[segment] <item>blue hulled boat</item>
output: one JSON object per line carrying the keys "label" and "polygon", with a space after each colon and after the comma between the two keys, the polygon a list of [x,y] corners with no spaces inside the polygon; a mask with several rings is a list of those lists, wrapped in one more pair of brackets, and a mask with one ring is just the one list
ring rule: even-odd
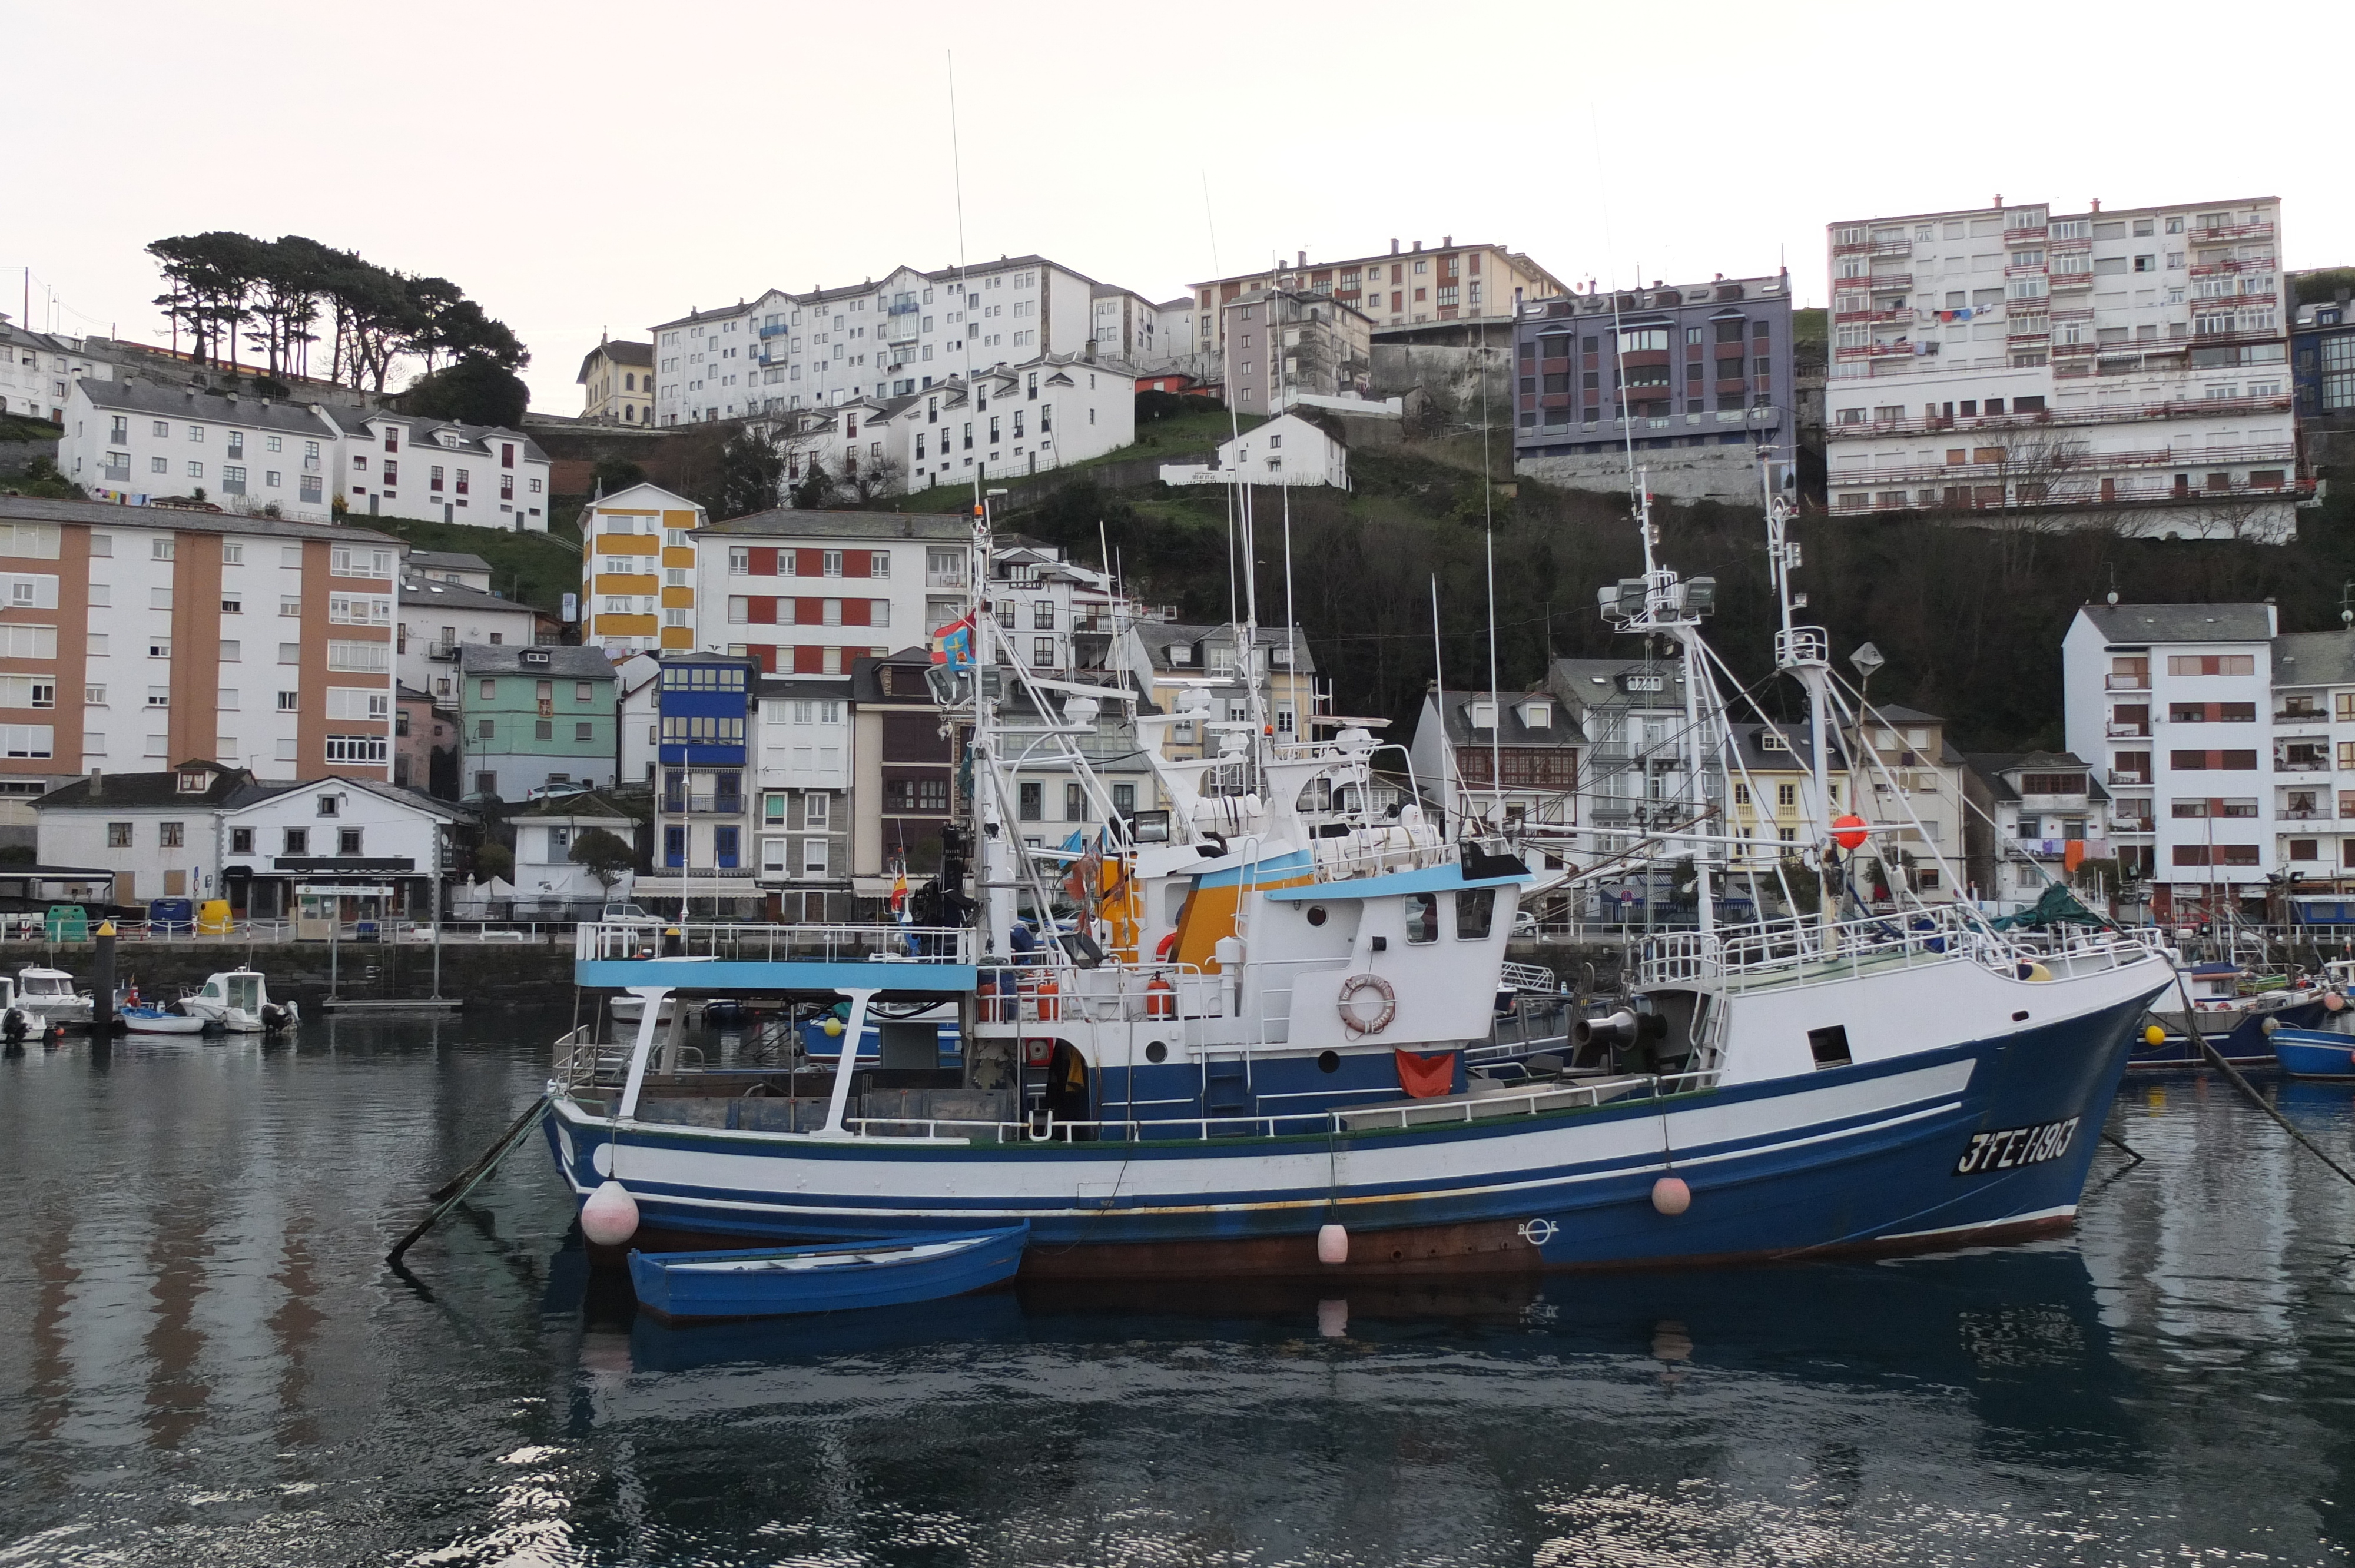
{"label": "blue hulled boat", "polygon": [[777,1248],[677,1253],[630,1252],[629,1269],[640,1308],[666,1320],[681,1322],[793,1315],[933,1302],[1000,1285],[1014,1277],[1028,1240],[1027,1224],[964,1233],[925,1234]]}
{"label": "blue hulled boat", "polygon": [[[1748,768],[1700,627],[1710,593],[1655,563],[1600,596],[1614,625],[1676,642],[1688,668],[1687,818],[1652,848],[1694,880],[1699,928],[1645,938],[1617,1009],[1565,1021],[1563,1047],[1500,1061],[1492,1032],[1508,934],[1533,875],[1510,840],[1448,834],[1425,802],[1469,803],[1413,788],[1412,759],[1352,720],[1281,741],[1258,693],[1222,723],[1198,689],[1153,712],[1134,687],[1047,682],[999,650],[986,516],[967,556],[973,657],[934,665],[934,688],[969,765],[964,821],[949,830],[927,924],[783,927],[681,924],[682,957],[642,958],[641,932],[582,926],[576,955],[580,984],[628,991],[646,1002],[634,1038],[607,1043],[587,1029],[559,1042],[549,1148],[575,1195],[605,1190],[591,1242],[721,1239],[950,1235],[1027,1224],[1023,1274],[1145,1278],[1369,1276],[1662,1265],[2010,1239],[2069,1226],[2134,1037],[2175,972],[2158,934],[2095,923],[1999,930],[1964,904],[1914,904],[1902,916],[1841,919],[1828,893],[1782,918],[1716,924],[1724,885],[1774,880],[1791,843],[1728,830],[1723,802],[1774,798]],[[874,1056],[839,1049],[825,1069],[701,1063],[656,1029],[661,1001],[677,991],[850,1002],[842,1037],[859,1042],[875,1010],[953,1001],[963,1051],[943,1068],[930,1028],[902,1044],[888,1015]],[[1785,607],[1777,662],[1806,687],[1815,722],[1786,749],[1807,758],[1808,854],[1835,870],[1867,840],[1935,844],[1920,822],[1834,821],[1827,724],[1864,722],[1832,686],[1826,633],[1792,624],[1784,507],[1770,515],[1770,556]],[[1081,745],[1106,703],[1124,703],[1167,810],[1120,811]],[[1076,859],[1021,837],[1022,770],[1044,764],[1086,796],[1101,832]],[[1907,792],[1861,747],[1845,798],[1903,800]],[[1015,928],[1024,923],[1058,939],[1018,959]],[[1199,736],[1200,758],[1169,757],[1176,726]],[[1412,792],[1388,800],[1380,775],[1404,770]]]}
{"label": "blue hulled boat", "polygon": [[2271,1035],[2272,1054],[2282,1070],[2295,1077],[2323,1079],[2355,1079],[2355,1034],[2341,1029],[2281,1028]]}

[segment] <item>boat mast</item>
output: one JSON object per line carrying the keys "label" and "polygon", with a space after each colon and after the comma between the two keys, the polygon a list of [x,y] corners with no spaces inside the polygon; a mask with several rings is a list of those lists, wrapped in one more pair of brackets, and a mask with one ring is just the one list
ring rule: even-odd
{"label": "boat mast", "polygon": [[1806,594],[1793,590],[1790,574],[1801,565],[1800,546],[1787,535],[1795,512],[1773,483],[1768,448],[1760,448],[1759,463],[1768,535],[1768,559],[1778,598],[1780,626],[1775,638],[1776,666],[1798,678],[1807,694],[1811,751],[1812,804],[1818,853],[1818,927],[1828,934],[1835,917],[1831,891],[1832,823],[1825,716],[1828,709],[1828,637],[1823,628],[1795,625],[1794,610],[1806,607]]}

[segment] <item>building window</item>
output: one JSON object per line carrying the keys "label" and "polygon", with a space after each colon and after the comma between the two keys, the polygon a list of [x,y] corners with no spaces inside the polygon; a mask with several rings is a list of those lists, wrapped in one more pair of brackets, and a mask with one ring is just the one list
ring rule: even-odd
{"label": "building window", "polygon": [[131,848],[133,844],[133,824],[126,821],[112,821],[106,824],[107,848]]}

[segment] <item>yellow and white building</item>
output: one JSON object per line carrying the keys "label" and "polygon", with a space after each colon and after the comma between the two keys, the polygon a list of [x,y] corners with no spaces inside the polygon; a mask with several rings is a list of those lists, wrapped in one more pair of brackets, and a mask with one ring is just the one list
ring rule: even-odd
{"label": "yellow and white building", "polygon": [[651,483],[642,483],[591,502],[581,513],[579,524],[583,543],[581,612],[584,643],[601,647],[616,658],[641,652],[697,648],[696,535],[709,520],[703,507]]}

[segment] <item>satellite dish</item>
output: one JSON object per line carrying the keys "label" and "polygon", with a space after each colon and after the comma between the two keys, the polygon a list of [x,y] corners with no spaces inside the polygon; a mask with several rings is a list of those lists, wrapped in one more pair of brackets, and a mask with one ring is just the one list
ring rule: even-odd
{"label": "satellite dish", "polygon": [[1867,680],[1887,662],[1872,641],[1868,641],[1857,648],[1849,656],[1850,662]]}

